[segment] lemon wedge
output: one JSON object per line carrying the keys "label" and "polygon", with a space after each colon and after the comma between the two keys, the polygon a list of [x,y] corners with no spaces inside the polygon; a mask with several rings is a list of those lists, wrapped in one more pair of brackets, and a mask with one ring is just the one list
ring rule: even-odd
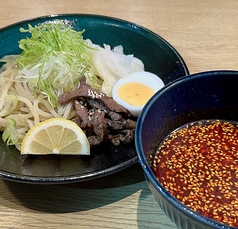
{"label": "lemon wedge", "polygon": [[82,130],[77,124],[72,121],[62,118],[51,118],[38,124],[34,126],[28,131],[23,140],[21,147],[21,154],[23,155],[27,154],[40,155],[56,154],[63,155],[90,155],[90,145],[86,136]]}

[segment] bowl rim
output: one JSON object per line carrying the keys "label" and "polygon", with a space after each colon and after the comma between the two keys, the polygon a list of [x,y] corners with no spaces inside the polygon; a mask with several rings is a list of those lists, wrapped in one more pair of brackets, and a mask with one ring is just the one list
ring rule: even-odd
{"label": "bowl rim", "polygon": [[143,121],[145,118],[151,104],[153,104],[160,95],[165,91],[177,84],[183,83],[185,81],[191,80],[194,78],[210,76],[217,75],[225,74],[230,75],[238,75],[238,70],[210,70],[212,71],[207,71],[196,73],[186,76],[177,79],[161,88],[158,92],[154,94],[144,107],[138,118],[135,133],[135,139],[136,151],[138,156],[138,160],[145,174],[145,175],[155,188],[165,199],[177,209],[185,214],[186,216],[204,224],[218,229],[237,229],[237,227],[233,227],[216,221],[210,218],[204,216],[194,211],[171,195],[161,184],[157,179],[149,165],[146,159],[142,149],[141,135],[142,131],[141,130],[143,125]]}

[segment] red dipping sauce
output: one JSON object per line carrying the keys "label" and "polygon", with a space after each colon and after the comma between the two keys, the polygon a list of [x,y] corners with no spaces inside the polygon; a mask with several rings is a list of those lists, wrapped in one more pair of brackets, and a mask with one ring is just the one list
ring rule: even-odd
{"label": "red dipping sauce", "polygon": [[153,170],[157,178],[166,189],[176,198],[195,211],[205,216],[225,224],[238,227],[238,125],[227,121],[211,120],[204,120],[202,121],[190,123],[176,130],[169,135],[165,139],[159,147],[155,156],[153,166]]}

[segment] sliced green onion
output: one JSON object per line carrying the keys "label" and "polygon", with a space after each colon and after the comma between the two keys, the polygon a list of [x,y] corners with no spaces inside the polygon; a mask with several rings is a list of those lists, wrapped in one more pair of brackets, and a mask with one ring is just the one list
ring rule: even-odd
{"label": "sliced green onion", "polygon": [[16,122],[14,119],[9,119],[8,125],[7,126],[3,132],[2,137],[3,141],[7,143],[7,145],[15,145],[18,141],[18,134],[16,128],[15,130]]}
{"label": "sliced green onion", "polygon": [[[25,33],[30,33],[31,37],[19,41],[19,46],[22,52],[17,59],[17,63],[23,74],[22,77],[30,83],[36,82],[36,84],[31,86],[35,89],[35,93],[47,95],[49,101],[54,108],[57,106],[57,99],[59,95],[67,91],[71,91],[77,88],[81,77],[90,71],[90,55],[87,51],[88,49],[92,50],[97,50],[89,46],[82,36],[85,30],[79,31],[74,30],[71,25],[61,20],[54,20],[54,21],[41,24],[35,27],[28,25],[28,29],[21,28],[20,31]],[[96,80],[90,79],[92,81],[98,81],[96,76],[92,75]],[[30,80],[34,78],[37,80]]]}

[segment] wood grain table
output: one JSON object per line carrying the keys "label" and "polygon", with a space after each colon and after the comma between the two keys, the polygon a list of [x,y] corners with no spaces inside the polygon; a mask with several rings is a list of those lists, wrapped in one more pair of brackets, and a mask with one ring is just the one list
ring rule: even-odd
{"label": "wood grain table", "polygon": [[[187,64],[190,74],[203,71],[225,69],[238,70],[238,0],[208,0],[204,1],[196,0],[117,0],[89,0],[85,1],[79,0],[23,0],[19,1],[11,0],[1,1],[0,12],[0,27],[23,20],[46,15],[66,13],[82,13],[104,15],[119,18],[133,22],[147,28],[160,35],[176,48]],[[83,228],[130,228],[148,229],[152,228],[165,229],[176,229],[175,225],[171,222],[159,208],[146,184],[140,165],[136,164],[128,169],[106,177],[81,183],[58,185],[34,185],[0,180],[0,228],[17,228],[21,229],[48,228],[67,228],[72,229]]]}

